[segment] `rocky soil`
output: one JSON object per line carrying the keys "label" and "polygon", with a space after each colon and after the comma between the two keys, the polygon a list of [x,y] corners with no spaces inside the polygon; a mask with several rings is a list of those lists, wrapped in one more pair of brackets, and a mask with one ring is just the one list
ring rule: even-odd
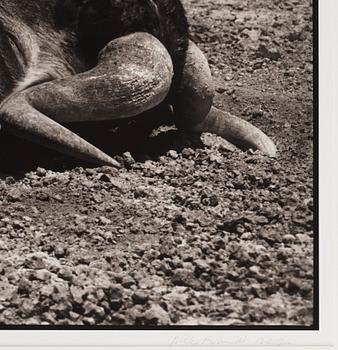
{"label": "rocky soil", "polygon": [[313,325],[313,177],[312,4],[310,0],[184,0],[191,24],[192,37],[207,55],[215,80],[217,90],[216,105],[255,124],[273,138],[279,150],[278,159],[269,159],[258,152],[232,150],[226,142],[210,134],[204,134],[201,141],[188,139],[173,129],[155,133],[148,139],[129,136],[134,126],[128,126],[105,139],[123,165],[120,170],[106,167],[93,168],[1,134],[0,167],[0,325],[135,325],[140,326],[175,325],[288,325],[309,326]]}

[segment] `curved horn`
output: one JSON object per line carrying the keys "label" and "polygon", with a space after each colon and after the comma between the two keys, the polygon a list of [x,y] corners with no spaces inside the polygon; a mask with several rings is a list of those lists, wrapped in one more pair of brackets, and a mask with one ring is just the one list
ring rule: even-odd
{"label": "curved horn", "polygon": [[241,149],[247,150],[251,148],[256,149],[261,151],[270,157],[276,157],[277,150],[274,143],[266,134],[256,127],[248,122],[227,112],[219,110],[213,106],[209,113],[203,121],[193,127],[193,130],[199,132],[210,132],[222,137]]}
{"label": "curved horn", "polygon": [[169,53],[159,40],[146,32],[132,34],[112,40],[100,53],[97,66],[88,71],[63,80],[55,81],[38,86],[30,93],[34,100],[34,106],[47,115],[60,122],[92,121],[118,119],[137,115],[151,109],[164,100],[168,93],[171,85],[173,74],[173,65]]}
{"label": "curved horn", "polygon": [[175,113],[177,117],[176,123],[183,128],[187,127],[190,128],[204,120],[204,119],[211,109],[215,92],[211,73],[207,59],[200,49],[191,40],[189,42],[183,73],[181,86],[180,87],[174,105]]}
{"label": "curved horn", "polygon": [[210,69],[207,61],[204,55],[201,51],[194,43],[190,41],[186,63],[184,68],[182,84],[178,94],[177,102],[174,104],[177,125],[195,132],[210,132],[222,137],[242,149],[247,149],[251,148],[260,150],[271,157],[276,157],[276,147],[271,139],[260,130],[248,122],[216,108],[212,106],[214,94],[214,88]]}
{"label": "curved horn", "polygon": [[91,70],[80,74],[44,83],[12,95],[4,101],[0,107],[0,123],[10,131],[22,137],[70,155],[99,164],[106,164],[117,165],[115,161],[75,134],[58,124],[60,122],[93,121],[114,119],[137,115],[156,106],[165,98],[169,91],[173,74],[172,61],[165,47],[152,35],[145,33],[136,33],[111,41],[100,53],[98,65]]}
{"label": "curved horn", "polygon": [[79,136],[35,109],[29,104],[23,94],[18,94],[2,106],[0,110],[0,120],[6,130],[12,134],[30,141],[60,152],[95,164],[108,165],[118,168],[122,167],[118,162]]}

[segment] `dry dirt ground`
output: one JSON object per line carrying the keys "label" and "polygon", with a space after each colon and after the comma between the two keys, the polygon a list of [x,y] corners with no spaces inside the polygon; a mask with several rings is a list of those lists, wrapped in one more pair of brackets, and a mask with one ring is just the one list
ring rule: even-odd
{"label": "dry dirt ground", "polygon": [[162,132],[146,140],[136,136],[130,139],[133,126],[115,132],[107,141],[125,166],[120,170],[109,168],[91,168],[35,146],[29,145],[1,134],[0,191],[0,325],[135,325],[142,326],[165,325],[286,325],[312,326],[313,321],[313,176],[312,5],[310,0],[184,0],[191,24],[191,35],[208,57],[217,88],[216,105],[255,124],[273,138],[279,150],[278,159],[270,159],[257,152],[230,151],[226,143],[212,135],[203,135],[203,143],[183,138],[177,131]]}

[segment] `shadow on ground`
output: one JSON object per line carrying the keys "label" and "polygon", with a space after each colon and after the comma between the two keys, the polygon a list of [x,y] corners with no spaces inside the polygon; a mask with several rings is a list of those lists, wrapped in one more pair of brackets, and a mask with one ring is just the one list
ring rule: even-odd
{"label": "shadow on ground", "polygon": [[[120,158],[123,153],[130,152],[136,161],[143,162],[149,160],[153,160],[165,154],[170,150],[175,150],[179,152],[183,149],[188,147],[194,149],[204,147],[199,135],[193,135],[183,131],[178,130],[171,124],[172,116],[168,109],[161,107],[139,116],[132,120],[116,122],[85,123],[69,124],[65,126],[70,129],[106,153],[113,157]],[[88,167],[97,165],[87,163],[59,153],[47,148],[19,138],[2,131],[0,138],[0,176],[12,175],[19,177],[28,171],[32,171],[39,167],[47,168],[56,171],[60,171],[69,170],[79,166]]]}

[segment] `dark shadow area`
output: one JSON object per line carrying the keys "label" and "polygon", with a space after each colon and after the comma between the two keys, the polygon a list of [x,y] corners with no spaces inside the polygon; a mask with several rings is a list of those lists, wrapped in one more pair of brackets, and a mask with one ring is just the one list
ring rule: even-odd
{"label": "dark shadow area", "polygon": [[[183,149],[189,147],[194,149],[204,147],[198,135],[192,135],[176,129],[172,124],[172,117],[170,109],[165,107],[159,107],[151,111],[136,117],[135,119],[121,120],[117,122],[84,123],[68,124],[65,126],[108,154],[113,157],[119,157],[125,152],[130,152],[136,161],[142,162],[148,160],[155,160],[160,156],[165,154],[170,150],[175,150],[179,152]],[[59,153],[28,141],[12,136],[2,130],[0,133],[0,177],[11,176],[19,177],[28,171],[32,171],[39,167],[45,168],[55,171],[62,171],[81,166],[84,167],[94,167],[97,165],[87,163]]]}

